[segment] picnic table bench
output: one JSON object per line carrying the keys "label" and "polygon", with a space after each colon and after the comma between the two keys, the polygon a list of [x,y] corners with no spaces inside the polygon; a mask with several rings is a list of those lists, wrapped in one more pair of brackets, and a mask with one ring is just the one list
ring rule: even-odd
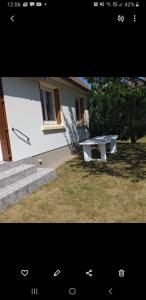
{"label": "picnic table bench", "polygon": [[106,144],[110,144],[110,153],[116,153],[117,151],[117,141],[118,135],[109,135],[105,136],[97,136],[93,138],[86,140],[78,144],[83,146],[84,158],[85,162],[86,161],[96,160],[92,158],[91,146],[94,145],[98,145],[98,149],[99,149],[101,155],[101,159],[97,159],[100,161],[105,162],[107,161],[106,148]]}

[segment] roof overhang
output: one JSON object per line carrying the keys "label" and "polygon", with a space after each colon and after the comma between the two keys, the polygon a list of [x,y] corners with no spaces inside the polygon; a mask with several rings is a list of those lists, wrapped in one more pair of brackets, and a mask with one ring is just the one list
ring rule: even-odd
{"label": "roof overhang", "polygon": [[89,85],[84,82],[77,77],[38,77],[39,81],[42,81],[43,84],[48,84],[49,82],[50,86],[52,83],[52,88],[55,88],[55,84],[59,83],[62,84],[67,85],[65,86],[73,87],[78,89],[78,91],[81,91],[85,93],[86,94],[88,94],[91,89]]}
{"label": "roof overhang", "polygon": [[87,85],[89,84],[87,84],[81,80],[77,77],[60,77],[63,79],[66,81],[67,81],[76,86],[77,86],[77,87],[89,92],[90,90],[90,86]]}

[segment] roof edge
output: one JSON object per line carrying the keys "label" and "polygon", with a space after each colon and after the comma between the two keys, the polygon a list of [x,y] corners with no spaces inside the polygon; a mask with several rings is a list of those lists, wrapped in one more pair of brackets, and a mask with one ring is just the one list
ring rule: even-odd
{"label": "roof edge", "polygon": [[76,77],[62,77],[63,79],[69,82],[78,87],[87,91],[90,91],[90,87],[85,83],[83,81]]}

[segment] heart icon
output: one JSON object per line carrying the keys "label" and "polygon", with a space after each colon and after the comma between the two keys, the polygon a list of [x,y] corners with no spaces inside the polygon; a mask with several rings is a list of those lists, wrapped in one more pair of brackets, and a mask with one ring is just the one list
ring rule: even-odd
{"label": "heart icon", "polygon": [[28,275],[29,271],[27,270],[21,270],[21,273],[24,277]]}

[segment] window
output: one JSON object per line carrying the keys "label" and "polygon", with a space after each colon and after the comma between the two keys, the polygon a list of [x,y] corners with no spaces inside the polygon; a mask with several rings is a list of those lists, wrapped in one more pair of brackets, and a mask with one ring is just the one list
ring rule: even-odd
{"label": "window", "polygon": [[82,97],[81,99],[75,100],[75,104],[76,116],[76,121],[79,122],[84,122],[84,100]]}
{"label": "window", "polygon": [[42,106],[43,117],[44,123],[50,124],[61,124],[61,118],[60,107],[59,90],[57,89],[52,90],[48,90],[40,89],[41,102]]}
{"label": "window", "polygon": [[50,121],[55,122],[56,120],[54,105],[54,100],[52,91],[49,91],[41,90],[41,98],[42,102],[43,114],[44,121]]}
{"label": "window", "polygon": [[76,121],[80,121],[80,115],[79,102],[77,99],[75,102],[76,116]]}

